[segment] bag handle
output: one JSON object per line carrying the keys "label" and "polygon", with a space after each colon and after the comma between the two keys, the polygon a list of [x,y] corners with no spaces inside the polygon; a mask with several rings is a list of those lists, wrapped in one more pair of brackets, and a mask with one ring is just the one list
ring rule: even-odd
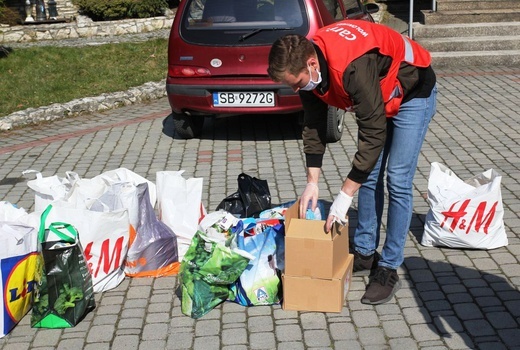
{"label": "bag handle", "polygon": [[[74,226],[68,223],[60,222],[54,222],[49,225],[48,229],[59,237],[59,239],[65,242],[70,243],[75,243],[77,240],[78,233]],[[48,205],[44,211],[41,216],[38,237],[40,243],[44,242],[45,238],[45,223],[51,209],[52,209],[52,205]]]}

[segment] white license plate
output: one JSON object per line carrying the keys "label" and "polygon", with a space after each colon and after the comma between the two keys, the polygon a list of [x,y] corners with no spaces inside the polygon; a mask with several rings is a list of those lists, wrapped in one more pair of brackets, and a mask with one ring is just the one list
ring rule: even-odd
{"label": "white license plate", "polygon": [[268,107],[275,106],[274,97],[274,92],[213,92],[213,103],[214,107]]}

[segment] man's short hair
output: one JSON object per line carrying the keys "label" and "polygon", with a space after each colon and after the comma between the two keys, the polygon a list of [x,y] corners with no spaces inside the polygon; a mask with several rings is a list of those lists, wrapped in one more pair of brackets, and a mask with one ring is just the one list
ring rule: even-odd
{"label": "man's short hair", "polygon": [[296,76],[301,72],[307,68],[307,61],[311,56],[317,56],[313,45],[308,39],[301,35],[289,34],[277,39],[273,44],[270,51],[268,60],[269,64],[267,71],[271,79],[276,82],[281,82],[286,72]]}

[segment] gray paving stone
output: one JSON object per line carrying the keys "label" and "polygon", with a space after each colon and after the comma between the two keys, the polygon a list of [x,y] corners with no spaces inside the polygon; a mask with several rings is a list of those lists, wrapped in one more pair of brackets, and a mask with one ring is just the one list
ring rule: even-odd
{"label": "gray paving stone", "polygon": [[272,349],[276,348],[276,341],[273,333],[271,332],[265,332],[263,333],[254,333],[250,334],[249,339],[249,347],[252,349]]}
{"label": "gray paving stone", "polygon": [[369,346],[375,346],[384,347],[386,342],[385,336],[382,329],[378,328],[371,327],[369,328],[362,328],[358,329],[358,335],[360,343],[363,345],[363,349]]}
{"label": "gray paving stone", "polygon": [[299,325],[277,325],[275,328],[276,338],[281,342],[286,342],[301,341],[303,337],[303,334],[301,329]]}
{"label": "gray paving stone", "polygon": [[176,334],[171,334],[168,338],[166,347],[168,350],[173,349],[190,349],[192,346],[194,339],[193,333],[174,333]]}
{"label": "gray paving stone", "polygon": [[276,344],[278,345],[277,349],[280,350],[304,350],[304,346],[303,343],[299,342],[283,342]]}
{"label": "gray paving stone", "polygon": [[106,343],[96,342],[98,343],[90,344],[86,344],[84,348],[82,349],[87,350],[109,350],[110,348],[110,343]]}
{"label": "gray paving stone", "polygon": [[324,314],[322,313],[302,313],[300,316],[300,320],[302,327],[304,330],[315,329],[326,329],[327,327],[327,320]]}
{"label": "gray paving stone", "polygon": [[379,326],[380,323],[376,313],[372,310],[368,310],[364,311],[358,311],[352,312],[352,318],[356,327],[370,327]]}
{"label": "gray paving stone", "polygon": [[54,346],[58,344],[62,331],[61,329],[43,329],[39,331],[35,334],[34,340],[34,344],[36,344],[41,347],[48,346]]}
{"label": "gray paving stone", "polygon": [[248,326],[247,327],[249,332],[253,333],[258,332],[268,332],[272,331],[274,327],[272,317],[268,316],[257,316],[253,317],[249,317],[247,321],[248,322]]}
{"label": "gray paving stone", "polygon": [[215,336],[205,336],[203,337],[196,337],[194,341],[194,344],[193,349],[196,350],[205,350],[216,349],[214,350],[220,349],[220,341],[219,337]]}
{"label": "gray paving stone", "polygon": [[123,329],[141,329],[143,325],[144,321],[143,318],[122,318],[124,319],[120,319],[117,325],[118,330]]}
{"label": "gray paving stone", "polygon": [[114,325],[104,325],[100,326],[92,326],[88,333],[86,341],[88,342],[86,343],[92,343],[109,342],[112,340],[114,333],[115,328]]}
{"label": "gray paving stone", "polygon": [[220,322],[217,320],[198,320],[196,324],[195,325],[195,334],[197,337],[204,336],[215,335],[219,334],[220,330]]}
{"label": "gray paving stone", "polygon": [[139,345],[139,349],[141,350],[160,349],[165,349],[166,347],[166,341],[162,340],[150,340],[146,341],[142,341]]}
{"label": "gray paving stone", "polygon": [[385,333],[387,337],[392,338],[404,338],[410,336],[410,329],[409,329],[407,324],[403,321],[398,320],[396,321],[386,321],[382,322],[382,326]]}
{"label": "gray paving stone", "polygon": [[135,350],[139,348],[139,346],[140,340],[138,335],[120,335],[115,337],[113,342],[112,345],[112,350]]}
{"label": "gray paving stone", "polygon": [[340,322],[342,323],[337,323],[331,324],[329,327],[331,339],[335,341],[342,340],[352,340],[357,338],[356,330],[353,324],[349,322],[350,323],[344,322]]}
{"label": "gray paving stone", "polygon": [[222,345],[226,345],[247,344],[248,340],[248,338],[247,333],[245,328],[233,328],[235,329],[231,329],[223,330],[221,334],[222,334]]}
{"label": "gray paving stone", "polygon": [[407,337],[406,338],[402,338],[390,339],[388,343],[389,343],[390,349],[395,350],[404,350],[402,349],[410,350],[419,349],[418,345],[417,344],[414,339]]}
{"label": "gray paving stone", "polygon": [[152,323],[150,324],[146,324],[143,329],[142,335],[142,339],[148,341],[162,340],[167,338],[168,334],[168,325],[167,323],[163,324],[159,323]]}
{"label": "gray paving stone", "polygon": [[60,340],[56,349],[59,350],[73,350],[82,349],[84,345],[84,339],[82,338],[75,338],[71,339],[64,339]]}
{"label": "gray paving stone", "polygon": [[304,336],[305,344],[310,347],[329,347],[331,343],[331,340],[329,334],[326,330],[305,330],[304,332]]}

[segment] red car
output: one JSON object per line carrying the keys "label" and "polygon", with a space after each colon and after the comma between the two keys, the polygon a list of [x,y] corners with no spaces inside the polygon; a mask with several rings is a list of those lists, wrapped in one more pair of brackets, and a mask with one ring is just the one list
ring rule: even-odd
{"label": "red car", "polygon": [[[319,28],[346,18],[374,21],[370,14],[378,11],[378,5],[371,3],[362,6],[361,0],[181,0],[170,33],[168,59],[167,93],[172,112],[173,125],[178,136],[187,139],[196,137],[201,133],[205,117],[228,116],[250,114],[273,114],[292,113],[303,111],[299,97],[291,88],[272,81],[267,74],[268,55],[272,44],[278,37],[287,34],[300,34],[310,38]],[[327,138],[331,143],[339,140],[343,131],[344,111],[331,107],[329,111],[329,127]]]}

